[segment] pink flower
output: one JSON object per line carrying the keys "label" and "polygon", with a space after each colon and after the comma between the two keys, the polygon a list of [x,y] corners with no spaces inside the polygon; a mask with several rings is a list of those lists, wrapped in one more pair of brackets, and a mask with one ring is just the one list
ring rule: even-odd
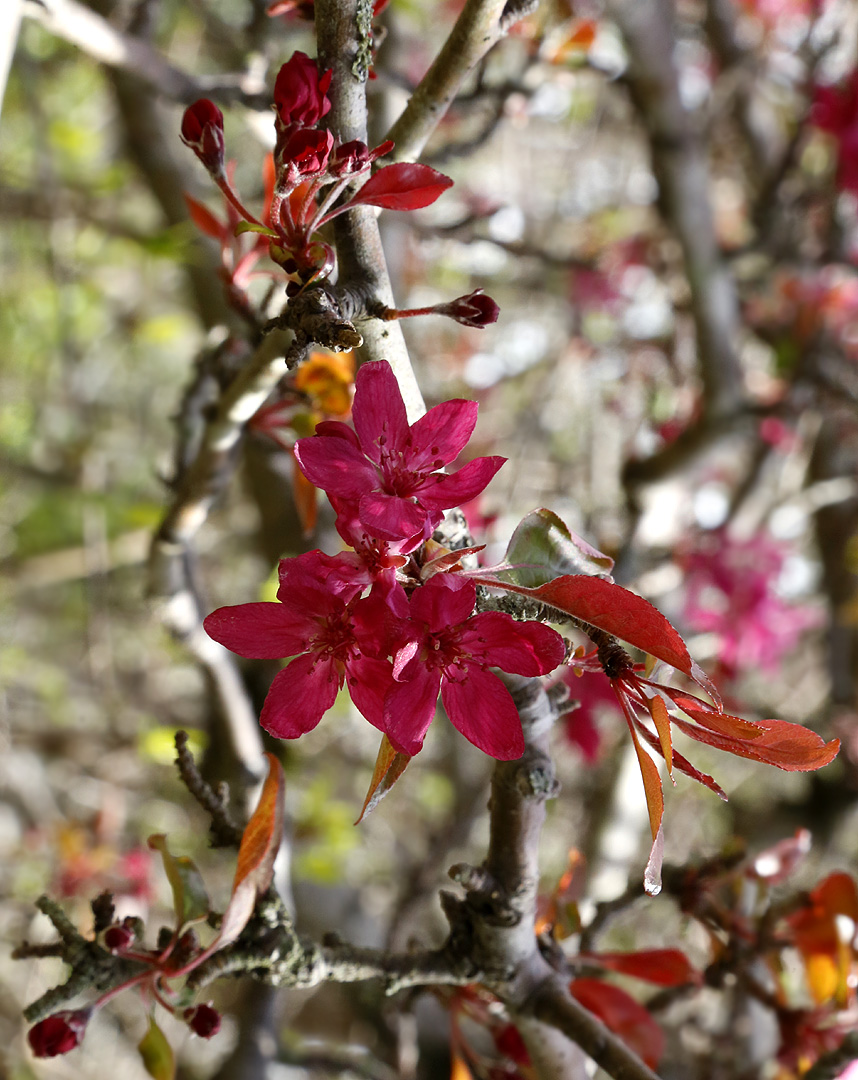
{"label": "pink flower", "polygon": [[302,52],[295,52],[279,71],[274,88],[274,100],[278,123],[284,127],[294,126],[312,128],[330,111],[331,103],[326,95],[331,83],[332,71],[328,70],[320,77],[316,61]]}
{"label": "pink flower", "polygon": [[51,1057],[66,1054],[81,1043],[91,1013],[90,1009],[64,1010],[47,1017],[30,1029],[27,1037],[34,1055],[41,1058]]}
{"label": "pink flower", "polygon": [[466,444],[476,424],[478,404],[457,398],[438,405],[410,426],[396,379],[387,361],[366,363],[357,373],[353,413],[355,431],[339,421],[318,424],[315,436],[297,441],[294,453],[304,474],[314,484],[339,499],[356,505],[359,521],[370,536],[387,541],[408,541],[409,552],[426,540],[441,521],[444,511],[478,496],[505,461],[503,457],[480,457],[448,476],[440,471],[457,457]]}
{"label": "pink flower", "polygon": [[777,583],[788,553],[788,547],[764,532],[745,540],[738,540],[722,529],[699,535],[690,549],[679,557],[686,572],[684,617],[695,630],[719,634],[718,659],[728,675],[733,676],[744,670],[759,669],[771,674],[777,671],[785,655],[793,649],[802,633],[819,622],[818,614],[809,608],[787,603],[777,594]]}
{"label": "pink flower", "polygon": [[183,141],[197,156],[208,171],[216,177],[225,176],[223,115],[218,107],[208,99],[200,99],[185,111],[181,127],[181,136]]}
{"label": "pink flower", "polygon": [[566,646],[558,633],[539,622],[518,622],[507,614],[492,612],[472,615],[476,597],[474,581],[453,575],[436,574],[410,597],[410,619],[402,629],[405,641],[395,652],[393,670],[396,682],[387,695],[384,707],[384,729],[396,750],[413,757],[420,749],[433,717],[439,692],[451,722],[472,744],[498,760],[513,760],[523,755],[525,747],[519,716],[511,696],[499,678],[488,670],[491,666],[530,677],[546,674],[562,662]]}
{"label": "pink flower", "polygon": [[398,626],[391,604],[405,614],[405,598],[400,585],[397,599],[375,593],[365,599],[358,599],[364,584],[353,579],[353,565],[317,551],[296,558],[281,560],[278,602],[260,602],[220,608],[205,619],[204,627],[211,637],[241,657],[267,659],[296,657],[276,675],[263,707],[259,723],[276,738],[296,738],[313,729],[334,702],[338,692],[346,682],[354,704],[372,725],[382,728],[384,696],[392,681],[392,669],[387,657]]}

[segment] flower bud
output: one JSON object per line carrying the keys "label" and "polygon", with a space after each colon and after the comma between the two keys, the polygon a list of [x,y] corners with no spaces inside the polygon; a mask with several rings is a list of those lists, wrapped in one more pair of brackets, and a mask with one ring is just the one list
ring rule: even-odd
{"label": "flower bud", "polygon": [[183,1015],[185,1020],[194,1033],[203,1038],[208,1039],[212,1037],[218,1032],[221,1025],[221,1014],[209,1003],[204,1003],[186,1009]]}
{"label": "flower bud", "polygon": [[111,952],[115,954],[120,953],[126,950],[133,944],[135,937],[133,928],[125,923],[119,924],[113,924],[105,930],[103,939],[105,947]]}
{"label": "flower bud", "polygon": [[47,1017],[35,1025],[28,1033],[28,1040],[34,1055],[41,1058],[51,1057],[65,1054],[79,1045],[82,1040],[91,1012],[89,1008],[78,1010],[65,1010]]}
{"label": "flower bud", "polygon": [[200,99],[185,111],[181,127],[181,136],[183,141],[197,156],[208,171],[216,178],[225,175],[224,156],[225,150],[223,126],[223,115],[218,107],[208,99]]}
{"label": "flower bud", "polygon": [[482,328],[497,321],[500,309],[496,302],[481,289],[477,289],[471,293],[453,300],[447,303],[434,306],[434,312],[451,318],[463,325],[476,328]]}

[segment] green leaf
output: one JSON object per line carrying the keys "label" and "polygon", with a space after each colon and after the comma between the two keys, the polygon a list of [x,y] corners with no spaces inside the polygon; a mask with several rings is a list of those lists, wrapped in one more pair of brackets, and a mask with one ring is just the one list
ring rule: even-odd
{"label": "green leaf", "polygon": [[157,834],[149,837],[148,842],[150,849],[160,851],[166,874],[172,888],[174,907],[179,927],[205,919],[210,912],[210,903],[202,877],[192,860],[187,857],[174,857],[167,848],[165,835]]}
{"label": "green leaf", "polygon": [[514,568],[506,571],[516,583],[529,587],[537,587],[563,575],[576,575],[605,576],[610,574],[614,564],[611,558],[601,553],[571,531],[559,517],[548,509],[538,509],[527,515],[519,524],[512,535],[504,560]]}
{"label": "green leaf", "polygon": [[174,1080],[176,1068],[174,1053],[164,1034],[158,1026],[153,1018],[150,1018],[149,1028],[138,1045],[144,1066],[149,1074],[156,1080]]}
{"label": "green leaf", "polygon": [[279,238],[278,232],[262,225],[246,221],[241,221],[236,226],[234,230],[234,235],[239,236],[249,232],[261,234],[275,239]]}

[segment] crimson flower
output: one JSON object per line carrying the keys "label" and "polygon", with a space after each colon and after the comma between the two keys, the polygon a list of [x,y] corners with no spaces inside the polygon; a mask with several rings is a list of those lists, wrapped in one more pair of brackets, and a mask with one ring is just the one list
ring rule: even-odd
{"label": "crimson flower", "polygon": [[279,71],[274,88],[274,102],[278,123],[285,128],[293,125],[308,128],[313,127],[330,111],[331,103],[326,95],[332,81],[332,71],[328,70],[320,76],[316,61],[302,52],[295,52]]}
{"label": "crimson flower", "polygon": [[[376,727],[382,728],[384,696],[393,679],[389,660],[389,638],[397,630],[390,597],[375,593],[361,600],[362,582],[351,583],[355,568],[349,562],[314,551],[296,558],[281,560],[278,602],[258,602],[220,608],[206,618],[203,625],[210,637],[242,657],[261,659],[296,657],[274,678],[260,717],[261,726],[277,738],[296,738],[316,727],[346,681],[356,708]],[[404,593],[398,601],[404,607]]]}
{"label": "crimson flower", "polygon": [[325,171],[334,143],[333,135],[328,131],[311,128],[291,129],[285,138],[278,137],[275,152],[275,160],[282,177],[278,181],[279,186],[292,189],[305,178]]}
{"label": "crimson flower", "polygon": [[216,178],[225,176],[224,155],[225,151],[223,114],[215,104],[207,99],[199,99],[184,112],[181,128],[181,136],[183,141],[196,155],[208,171]]}
{"label": "crimson flower", "polygon": [[564,640],[552,628],[536,622],[518,622],[505,613],[489,612],[473,615],[477,587],[472,580],[455,575],[437,574],[411,594],[408,621],[402,628],[404,643],[395,651],[393,672],[396,682],[387,695],[384,707],[384,730],[395,749],[412,757],[421,749],[424,737],[433,718],[439,693],[452,724],[474,745],[497,760],[513,760],[523,755],[525,748],[519,715],[510,693],[489,667],[531,677],[546,674],[564,660]]}
{"label": "crimson flower", "polygon": [[406,550],[412,550],[429,537],[442,519],[444,510],[471,500],[483,490],[506,459],[501,457],[478,457],[451,475],[440,472],[463,450],[476,424],[478,404],[458,398],[437,405],[411,426],[395,375],[386,360],[367,363],[357,373],[353,413],[355,431],[337,420],[319,424],[313,437],[297,440],[295,457],[308,480],[337,498],[357,505],[359,521],[369,535],[382,540],[410,542]]}
{"label": "crimson flower", "polygon": [[51,1057],[66,1054],[81,1043],[91,1014],[91,1008],[77,1010],[63,1010],[45,1018],[30,1029],[27,1037],[34,1055],[41,1058]]}

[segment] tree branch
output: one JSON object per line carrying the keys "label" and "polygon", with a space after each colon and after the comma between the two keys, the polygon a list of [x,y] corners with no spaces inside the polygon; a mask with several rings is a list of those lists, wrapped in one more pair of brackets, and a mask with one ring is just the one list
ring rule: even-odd
{"label": "tree branch", "polygon": [[506,32],[506,27],[516,20],[518,7],[511,9],[512,18],[507,22],[501,19],[509,6],[505,0],[468,0],[442,49],[412,94],[404,111],[387,134],[395,143],[394,158],[399,161],[413,161],[418,159],[424,147],[456,96],[470,71]]}
{"label": "tree branch", "polygon": [[[372,5],[366,0],[317,0],[316,16],[320,68],[334,71],[330,94],[332,107],[327,119],[329,129],[343,141],[367,141],[366,72],[361,60],[366,48],[366,16]],[[385,259],[375,209],[362,206],[338,217],[334,223],[339,271],[339,290],[344,297],[353,296],[355,309],[364,310],[376,303],[386,307],[396,307]],[[414,374],[401,328],[397,322],[388,323],[369,317],[359,324],[365,341],[357,356],[360,361],[387,359],[400,386],[410,423],[425,413],[425,404]]]}
{"label": "tree branch", "polygon": [[204,96],[216,97],[221,103],[238,102],[263,111],[268,105],[265,92],[258,86],[258,77],[243,73],[229,76],[195,77],[167,61],[159,51],[141,39],[120,31],[101,15],[75,0],[24,0],[24,14],[40,24],[48,31],[78,47],[83,53],[110,68],[134,75],[159,95],[187,105]]}
{"label": "tree branch", "polygon": [[700,373],[704,390],[704,414],[709,419],[731,415],[741,404],[744,396],[742,374],[736,347],[739,324],[735,286],[720,254],[708,192],[709,176],[705,153],[691,117],[681,99],[678,74],[673,54],[675,40],[673,0],[609,0],[607,10],[619,25],[625,39],[629,61],[625,79],[650,139],[653,170],[659,185],[661,210],[682,246],[691,294],[691,306],[696,329]]}

